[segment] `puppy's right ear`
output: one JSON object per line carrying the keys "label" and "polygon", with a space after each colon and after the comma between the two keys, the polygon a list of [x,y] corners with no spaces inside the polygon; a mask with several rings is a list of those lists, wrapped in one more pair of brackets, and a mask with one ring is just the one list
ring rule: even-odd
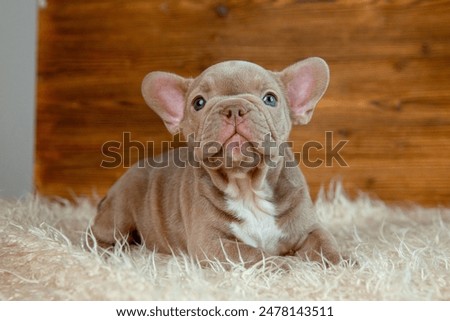
{"label": "puppy's right ear", "polygon": [[186,79],[175,74],[163,72],[151,72],[144,78],[141,89],[144,99],[148,106],[158,114],[171,134],[174,135],[179,131],[179,126],[184,116],[185,102],[185,97],[190,81],[189,79]]}

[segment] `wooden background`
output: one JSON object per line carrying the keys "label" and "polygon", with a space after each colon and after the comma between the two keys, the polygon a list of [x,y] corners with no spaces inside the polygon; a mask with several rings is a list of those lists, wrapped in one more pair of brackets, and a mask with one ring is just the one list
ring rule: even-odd
{"label": "wooden background", "polygon": [[[353,195],[362,190],[389,202],[415,201],[429,206],[450,204],[449,134],[450,128],[450,2],[406,0],[396,1],[343,1],[282,0],[224,1],[75,0],[67,1],[47,0],[47,7],[40,9],[36,159],[35,178],[37,191],[43,194],[64,196],[102,194],[123,172],[124,168],[106,169],[99,166],[104,157],[100,149],[106,141],[122,141],[123,132],[130,132],[132,141],[155,141],[159,151],[160,141],[172,140],[162,123],[152,111],[146,107],[140,93],[140,82],[149,71],[160,70],[175,72],[185,76],[195,76],[211,64],[228,59],[251,60],[269,69],[278,70],[308,56],[320,56],[329,63],[331,71],[331,86],[317,108],[310,125],[295,128],[292,137],[296,151],[301,151],[304,141],[315,140],[325,145],[325,131],[333,131],[334,146],[341,140],[349,140],[340,153],[349,167],[337,165],[308,168],[302,165],[314,198],[321,185],[327,186],[332,178],[340,177],[349,193]],[[324,149],[311,155],[311,159],[324,158]],[[136,149],[132,149],[130,156],[133,162],[139,156]]]}

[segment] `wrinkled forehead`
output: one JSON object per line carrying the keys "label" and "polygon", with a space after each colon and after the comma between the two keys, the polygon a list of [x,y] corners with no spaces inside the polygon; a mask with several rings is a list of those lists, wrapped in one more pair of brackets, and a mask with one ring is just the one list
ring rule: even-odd
{"label": "wrinkled forehead", "polygon": [[197,90],[203,93],[213,95],[235,95],[245,93],[260,93],[270,89],[274,90],[278,88],[278,83],[273,73],[265,69],[258,65],[249,62],[239,61],[229,61],[214,65],[205,70],[202,74],[195,79],[190,90]]}

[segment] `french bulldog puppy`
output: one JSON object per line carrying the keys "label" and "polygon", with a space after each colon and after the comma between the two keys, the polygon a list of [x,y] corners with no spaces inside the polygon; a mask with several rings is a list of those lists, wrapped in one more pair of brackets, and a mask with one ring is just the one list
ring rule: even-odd
{"label": "french bulldog puppy", "polygon": [[[325,61],[319,58],[309,58],[294,64],[279,72],[272,72],[252,63],[243,61],[227,61],[211,66],[196,78],[190,79],[166,72],[152,72],[143,80],[142,91],[145,102],[161,117],[171,134],[181,133],[188,142],[186,148],[173,149],[153,159],[141,160],[126,172],[111,188],[99,205],[97,214],[91,227],[97,243],[102,247],[112,246],[117,240],[126,237],[129,242],[140,240],[150,249],[165,253],[185,252],[202,263],[213,261],[243,263],[248,267],[269,256],[293,256],[335,264],[341,260],[334,237],[319,224],[305,179],[294,160],[293,152],[286,144],[292,125],[309,123],[316,105],[328,86],[329,70]],[[152,162],[161,163],[167,162],[167,166],[152,166]]]}

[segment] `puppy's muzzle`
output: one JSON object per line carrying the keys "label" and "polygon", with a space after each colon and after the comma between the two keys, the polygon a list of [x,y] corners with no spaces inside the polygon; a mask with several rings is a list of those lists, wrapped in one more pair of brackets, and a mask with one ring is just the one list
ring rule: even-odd
{"label": "puppy's muzzle", "polygon": [[237,125],[243,122],[246,116],[250,110],[249,102],[243,99],[228,99],[217,104],[216,109],[219,109],[219,114],[222,116],[226,123],[233,125]]}
{"label": "puppy's muzzle", "polygon": [[248,110],[241,105],[232,105],[226,107],[220,111],[220,114],[224,116],[226,121],[229,123],[233,124],[233,123],[237,125],[243,121],[243,117],[248,113]]}

